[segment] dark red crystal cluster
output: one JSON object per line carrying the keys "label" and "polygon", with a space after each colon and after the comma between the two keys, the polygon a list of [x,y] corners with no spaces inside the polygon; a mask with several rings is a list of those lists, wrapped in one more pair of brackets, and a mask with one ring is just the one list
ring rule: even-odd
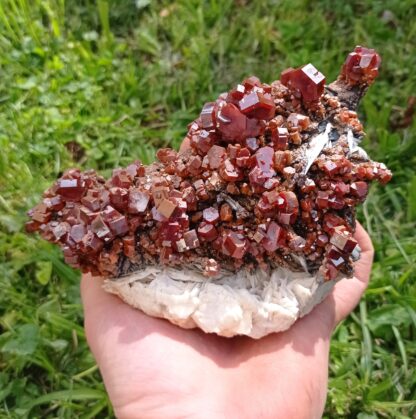
{"label": "dark red crystal cluster", "polygon": [[[252,76],[204,106],[199,117],[191,123],[181,152],[161,148],[157,153],[158,162],[146,167],[137,161],[126,168],[114,170],[112,177],[106,180],[92,171],[69,170],[45,193],[43,201],[29,212],[31,219],[27,224],[27,231],[39,231],[44,238],[61,246],[67,263],[84,271],[106,276],[117,277],[151,264],[200,267],[208,276],[216,276],[221,268],[233,271],[241,268],[266,270],[279,266],[316,272],[319,268],[326,279],[335,279],[340,271],[349,276],[352,272],[352,258],[358,249],[353,234],[355,227],[355,207],[366,199],[369,181],[376,180],[384,184],[390,180],[391,174],[384,165],[353,154],[349,136],[360,137],[364,134],[356,113],[343,104],[342,93],[358,83],[368,86],[377,73],[380,57],[373,51],[358,46],[349,56],[336,83],[338,88],[325,91],[325,78],[312,64],[284,71],[280,79],[269,85]],[[328,144],[308,163],[308,152],[314,139],[328,130]]]}
{"label": "dark red crystal cluster", "polygon": [[349,84],[362,84],[364,83],[371,84],[378,75],[378,71],[381,61],[379,54],[373,49],[366,48],[358,45],[348,56],[343,66],[341,74]]}

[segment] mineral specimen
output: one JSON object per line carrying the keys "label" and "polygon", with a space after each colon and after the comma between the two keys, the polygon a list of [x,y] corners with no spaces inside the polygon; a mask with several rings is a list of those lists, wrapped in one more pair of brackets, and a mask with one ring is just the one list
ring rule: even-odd
{"label": "mineral specimen", "polygon": [[244,270],[249,273],[260,270],[269,275],[281,268],[291,272],[306,272],[328,281],[353,274],[353,261],[357,256],[359,247],[353,237],[355,226],[355,207],[366,199],[369,181],[376,180],[385,185],[391,178],[391,172],[381,163],[372,162],[358,145],[364,133],[355,111],[359,101],[378,73],[381,57],[373,50],[358,46],[348,57],[337,80],[325,87],[325,76],[311,64],[283,71],[280,79],[268,85],[252,75],[227,93],[221,94],[215,102],[206,103],[197,119],[189,125],[182,152],[162,148],[157,154],[158,162],[145,167],[137,160],[125,169],[116,169],[107,181],[93,171],[68,170],[45,194],[43,201],[29,212],[28,232],[39,231],[42,237],[61,246],[67,263],[86,272],[112,278],[122,277],[145,268],[164,266],[180,270],[187,266],[205,274],[207,281]]}

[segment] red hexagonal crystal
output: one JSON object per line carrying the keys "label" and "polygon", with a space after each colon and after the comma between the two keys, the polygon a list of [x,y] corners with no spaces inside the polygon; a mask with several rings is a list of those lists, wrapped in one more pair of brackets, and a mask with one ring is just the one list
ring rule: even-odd
{"label": "red hexagonal crystal", "polygon": [[214,223],[218,221],[220,216],[219,213],[218,209],[217,209],[213,207],[209,207],[203,210],[203,218],[206,222],[210,223]]}
{"label": "red hexagonal crystal", "polygon": [[168,163],[176,161],[178,153],[174,150],[170,148],[161,148],[156,152],[156,156],[160,162],[164,163]]}
{"label": "red hexagonal crystal", "polygon": [[198,236],[204,241],[211,241],[215,240],[218,236],[218,233],[216,229],[212,224],[205,222],[201,222],[198,227],[197,232],[198,232]]}
{"label": "red hexagonal crystal", "polygon": [[111,231],[115,235],[125,235],[128,231],[128,226],[127,221],[125,216],[121,214],[111,206],[107,206],[104,211],[101,212],[102,217],[107,224]]}
{"label": "red hexagonal crystal", "polygon": [[264,172],[274,172],[273,167],[273,163],[274,151],[272,147],[267,146],[265,147],[261,147],[254,155],[255,161],[258,167]]}
{"label": "red hexagonal crystal", "polygon": [[132,182],[132,178],[129,173],[125,170],[121,169],[115,169],[112,176],[111,183],[115,186],[124,188],[128,188],[130,187]]}
{"label": "red hexagonal crystal", "polygon": [[220,215],[221,221],[227,222],[232,221],[233,217],[233,213],[231,208],[230,205],[225,203],[225,204],[222,205],[220,211]]}
{"label": "red hexagonal crystal", "polygon": [[[102,250],[104,243],[104,242],[97,237],[92,231],[88,231],[84,236],[82,240],[82,250],[88,253],[97,253]],[[117,261],[119,257],[117,257],[115,261]],[[113,266],[115,267],[115,263]]]}
{"label": "red hexagonal crystal", "polygon": [[339,167],[334,161],[328,160],[321,165],[321,169],[327,174],[330,176],[332,176],[339,172]]}
{"label": "red hexagonal crystal", "polygon": [[264,121],[260,120],[247,118],[233,103],[227,103],[221,107],[220,107],[216,115],[218,131],[222,134],[222,139],[231,142],[236,141],[240,142],[249,137],[254,137],[260,135],[264,130]]}
{"label": "red hexagonal crystal", "polygon": [[293,129],[299,129],[299,131],[307,130],[311,123],[309,117],[302,114],[296,113],[291,113],[288,117],[286,122],[289,127]]}
{"label": "red hexagonal crystal", "polygon": [[213,129],[215,126],[215,102],[209,102],[204,105],[200,115],[201,124],[204,129]]}
{"label": "red hexagonal crystal", "polygon": [[61,196],[58,195],[53,197],[47,198],[44,199],[43,202],[49,210],[59,211],[60,210],[65,207],[65,203],[62,199]]}
{"label": "red hexagonal crystal", "polygon": [[328,241],[328,236],[325,234],[319,234],[316,239],[316,244],[320,247],[325,247],[327,244],[329,240]]}
{"label": "red hexagonal crystal", "polygon": [[246,123],[246,129],[244,133],[243,139],[249,137],[256,137],[263,134],[264,133],[265,125],[265,121],[252,118],[247,118]]}
{"label": "red hexagonal crystal", "polygon": [[328,200],[328,204],[329,208],[335,209],[338,210],[342,209],[345,205],[345,203],[344,199],[339,196],[335,195],[331,195]]}
{"label": "red hexagonal crystal", "polygon": [[83,206],[82,205],[79,209],[79,216],[82,221],[86,224],[90,224],[94,218],[98,215],[99,212],[94,212]]}
{"label": "red hexagonal crystal", "polygon": [[325,82],[325,76],[321,73],[311,64],[306,65],[296,69],[290,68],[282,72],[280,80],[283,84],[289,88],[305,102],[313,102],[318,101],[324,90]]}
{"label": "red hexagonal crystal", "polygon": [[302,252],[305,248],[306,244],[306,240],[302,237],[298,235],[293,235],[289,238],[288,243],[289,248],[295,252]]}
{"label": "red hexagonal crystal", "polygon": [[111,238],[113,237],[110,230],[104,221],[102,216],[100,214],[92,221],[91,226],[91,231],[92,231],[100,238]]}
{"label": "red hexagonal crystal", "polygon": [[[90,210],[93,211],[98,211],[101,207],[101,200],[98,191],[95,191],[89,190],[86,195],[81,198],[81,203]],[[46,200],[45,198],[44,203]]]}
{"label": "red hexagonal crystal", "polygon": [[134,260],[137,258],[137,254],[135,246],[135,239],[133,235],[129,236],[126,236],[122,238],[123,248],[123,252],[125,256],[132,260]]}
{"label": "red hexagonal crystal", "polygon": [[210,197],[209,196],[205,187],[205,184],[203,180],[201,179],[197,179],[193,184],[194,187],[196,191],[197,197],[202,200],[206,200]]}
{"label": "red hexagonal crystal", "polygon": [[297,197],[295,193],[291,191],[284,191],[279,194],[278,200],[277,204],[279,209],[280,210],[284,212],[292,213],[298,210],[299,206],[299,203]]}
{"label": "red hexagonal crystal", "polygon": [[85,226],[82,224],[77,224],[72,226],[69,235],[70,237],[75,243],[79,243],[82,239],[84,236],[86,232]]}
{"label": "red hexagonal crystal", "polygon": [[223,242],[223,246],[222,248],[224,253],[229,255],[234,258],[239,259],[243,258],[246,252],[246,240],[243,235],[232,231],[227,231],[224,235]]}
{"label": "red hexagonal crystal", "polygon": [[350,187],[351,193],[351,194],[357,197],[361,200],[365,199],[368,193],[368,185],[366,182],[362,181],[359,181],[352,183]]}
{"label": "red hexagonal crystal", "polygon": [[169,247],[180,238],[180,234],[181,228],[180,224],[176,221],[172,222],[166,222],[161,225],[159,232],[162,241],[167,242],[165,246]]}
{"label": "red hexagonal crystal", "polygon": [[195,134],[191,136],[191,146],[197,150],[201,155],[205,155],[210,149],[217,139],[217,138],[216,134],[212,131],[203,130],[199,131]]}
{"label": "red hexagonal crystal", "polygon": [[277,222],[271,221],[268,226],[266,232],[266,236],[261,242],[261,243],[265,250],[269,252],[273,252],[277,250],[281,244],[282,238],[283,240],[285,236],[285,232],[283,228],[276,223]]}
{"label": "red hexagonal crystal", "polygon": [[247,118],[235,105],[230,103],[226,103],[218,112],[216,116],[218,123],[218,130],[222,133],[223,139],[231,141],[236,141],[244,139],[246,137],[245,135],[247,123]]}
{"label": "red hexagonal crystal", "polygon": [[264,174],[261,170],[261,169],[256,166],[249,172],[249,176],[250,184],[253,185],[263,185],[264,183],[268,178],[269,177],[264,176]]}
{"label": "red hexagonal crystal", "polygon": [[205,274],[209,277],[215,277],[219,274],[221,269],[219,264],[216,260],[212,259],[209,259],[206,264],[204,270]]}
{"label": "red hexagonal crystal", "polygon": [[347,253],[352,253],[358,244],[357,242],[345,228],[344,226],[339,226],[334,229],[334,232],[330,239],[330,243],[337,247],[340,251]]}
{"label": "red hexagonal crystal", "polygon": [[346,261],[344,255],[335,247],[333,246],[332,245],[327,253],[327,257],[328,261],[329,262],[336,268],[338,268],[342,266]]}
{"label": "red hexagonal crystal", "polygon": [[29,212],[29,214],[35,222],[42,223],[46,223],[51,219],[51,215],[52,215],[48,210],[48,209],[45,203],[40,203]]}
{"label": "red hexagonal crystal", "polygon": [[246,95],[240,100],[239,105],[241,112],[251,118],[261,119],[268,120],[274,117],[276,108],[274,103],[270,95],[265,95],[259,92],[254,91],[247,95]]}
{"label": "red hexagonal crystal", "polygon": [[[129,193],[125,188],[114,187],[109,189],[110,195],[110,202],[117,210],[122,211],[126,210],[128,206],[129,198]],[[87,193],[87,196],[83,197],[81,201],[84,205],[90,209],[90,210],[95,211],[99,210],[101,206],[99,198],[89,198]]]}
{"label": "red hexagonal crystal", "polygon": [[197,156],[192,156],[190,157],[186,166],[188,173],[192,175],[193,176],[197,176],[202,170],[202,160],[200,156],[196,155]]}
{"label": "red hexagonal crystal", "polygon": [[227,149],[227,153],[230,160],[234,163],[237,156],[238,152],[241,148],[241,145],[239,144],[228,144]]}
{"label": "red hexagonal crystal", "polygon": [[200,246],[199,240],[195,230],[194,229],[186,232],[185,232],[183,236],[187,247],[189,249],[194,249]]}
{"label": "red hexagonal crystal", "polygon": [[175,210],[178,206],[177,204],[168,199],[163,199],[157,207],[157,210],[163,217],[168,218],[173,214]]}
{"label": "red hexagonal crystal", "polygon": [[299,204],[298,200],[296,196],[293,192],[289,191],[285,191],[280,193],[277,199],[277,207],[279,211],[278,216],[278,221],[282,224],[292,224],[296,221],[298,214],[299,208]]}
{"label": "red hexagonal crystal", "polygon": [[243,174],[242,173],[240,169],[231,162],[231,160],[227,159],[221,164],[219,171],[220,174],[223,179],[229,182],[233,182],[239,180],[241,180]]}
{"label": "red hexagonal crystal", "polygon": [[328,208],[329,204],[328,202],[329,198],[329,193],[325,191],[318,191],[317,197],[316,200],[316,204],[318,208],[323,209]]}
{"label": "red hexagonal crystal", "polygon": [[149,194],[141,191],[138,189],[131,189],[129,195],[128,208],[128,212],[132,214],[134,214],[143,213],[147,208],[150,198]]}
{"label": "red hexagonal crystal", "polygon": [[190,211],[195,211],[197,208],[197,199],[195,191],[193,187],[189,185],[189,187],[184,188],[182,192],[182,196],[185,201],[187,204],[187,209]]}
{"label": "red hexagonal crystal", "polygon": [[267,146],[265,147],[261,147],[254,155],[252,159],[253,163],[255,166],[249,174],[249,179],[252,184],[257,184],[261,185],[268,179],[269,179],[275,175],[275,172],[273,168],[274,151],[272,147]]}
{"label": "red hexagonal crystal", "polygon": [[257,207],[264,216],[272,216],[274,211],[274,207],[273,203],[269,202],[267,198],[263,195],[259,200],[257,203]]}
{"label": "red hexagonal crystal", "polygon": [[63,253],[65,262],[69,264],[74,267],[78,267],[79,265],[79,256],[71,249],[67,246],[64,246],[63,249]]}
{"label": "red hexagonal crystal", "polygon": [[251,76],[247,78],[243,81],[244,88],[245,86],[246,91],[249,91],[255,87],[261,87],[261,82],[259,78],[255,76]]}
{"label": "red hexagonal crystal", "polygon": [[85,186],[85,182],[79,178],[75,179],[61,178],[57,183],[57,188],[56,192],[61,195],[64,200],[70,200],[79,201],[83,196],[86,189]]}
{"label": "red hexagonal crystal", "polygon": [[209,164],[211,169],[218,169],[220,166],[226,155],[226,151],[224,147],[213,145],[210,149],[207,154]]}
{"label": "red hexagonal crystal", "polygon": [[236,105],[237,105],[239,101],[243,98],[245,93],[245,89],[244,85],[240,84],[238,84],[234,89],[230,90],[230,91],[227,97],[227,101],[235,104]]}
{"label": "red hexagonal crystal", "polygon": [[126,170],[129,175],[133,178],[137,176],[144,176],[145,172],[145,168],[142,163],[138,160],[135,161],[127,166]]}
{"label": "red hexagonal crystal", "polygon": [[289,134],[287,128],[282,127],[278,127],[272,131],[272,139],[274,146],[275,150],[286,150],[288,146]]}
{"label": "red hexagonal crystal", "polygon": [[343,66],[341,74],[350,85],[365,83],[371,84],[377,76],[379,67],[381,63],[381,58],[374,49],[369,49],[358,45],[348,56]]}
{"label": "red hexagonal crystal", "polygon": [[337,181],[333,187],[334,192],[337,194],[337,195],[342,196],[346,195],[350,193],[350,185],[343,182],[341,181]]}
{"label": "red hexagonal crystal", "polygon": [[56,240],[60,240],[64,241],[66,236],[69,232],[70,231],[70,227],[68,223],[64,222],[60,222],[52,230]]}
{"label": "red hexagonal crystal", "polygon": [[246,143],[246,147],[252,152],[256,151],[259,147],[257,139],[254,137],[248,137],[250,138],[246,138],[245,143]]}

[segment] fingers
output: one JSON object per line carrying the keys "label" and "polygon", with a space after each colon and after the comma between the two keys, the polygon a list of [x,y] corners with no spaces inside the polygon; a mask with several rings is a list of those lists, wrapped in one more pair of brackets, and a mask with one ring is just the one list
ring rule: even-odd
{"label": "fingers", "polygon": [[84,316],[87,323],[90,318],[94,320],[100,318],[107,318],[109,309],[112,311],[119,310],[122,305],[120,300],[114,296],[106,292],[102,289],[103,281],[101,278],[92,277],[88,274],[82,275],[81,284],[81,296],[84,308]]}
{"label": "fingers", "polygon": [[104,292],[102,289],[102,282],[101,278],[95,278],[88,274],[83,274],[81,281],[81,296],[84,306],[84,310],[88,315],[90,311],[95,309],[103,303],[107,301],[112,298],[109,294]]}
{"label": "fingers", "polygon": [[87,340],[91,349],[97,358],[97,352],[96,348],[99,346],[100,326],[102,317],[100,312],[105,306],[107,311],[113,302],[111,301],[112,297],[103,291],[101,287],[102,286],[102,282],[101,278],[94,278],[90,274],[82,275],[81,284],[81,295],[84,311],[84,322]]}
{"label": "fingers", "polygon": [[359,260],[354,265],[354,277],[344,279],[337,283],[334,288],[332,294],[335,305],[335,325],[337,324],[352,312],[360,300],[368,285],[370,277],[372,264],[373,263],[374,249],[371,240],[364,228],[357,222],[356,232],[354,236],[358,243],[362,252]]}
{"label": "fingers", "polygon": [[89,275],[83,275],[81,282],[81,294],[84,310],[84,321],[87,340],[90,347],[99,364],[102,356],[105,351],[105,346],[110,342],[115,342],[120,329],[129,317],[133,309],[115,296],[105,292],[102,288],[103,280]]}

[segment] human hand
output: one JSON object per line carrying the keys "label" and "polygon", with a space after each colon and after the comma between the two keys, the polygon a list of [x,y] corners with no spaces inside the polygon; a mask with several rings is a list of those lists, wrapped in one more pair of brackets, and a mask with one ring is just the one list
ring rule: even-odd
{"label": "human hand", "polygon": [[194,330],[182,329],[163,320],[149,317],[124,303],[118,298],[103,291],[101,280],[84,275],[80,284],[85,313],[85,324],[87,340],[98,364],[117,417],[122,418],[178,418],[182,417],[217,418],[320,418],[323,412],[327,391],[328,361],[330,337],[335,326],[352,311],[359,301],[368,284],[373,256],[373,248],[369,237],[361,225],[357,224],[356,238],[362,250],[361,258],[355,265],[355,277],[338,282],[329,296],[308,315],[296,322],[288,331],[271,335],[259,340],[242,337],[228,339]]}

